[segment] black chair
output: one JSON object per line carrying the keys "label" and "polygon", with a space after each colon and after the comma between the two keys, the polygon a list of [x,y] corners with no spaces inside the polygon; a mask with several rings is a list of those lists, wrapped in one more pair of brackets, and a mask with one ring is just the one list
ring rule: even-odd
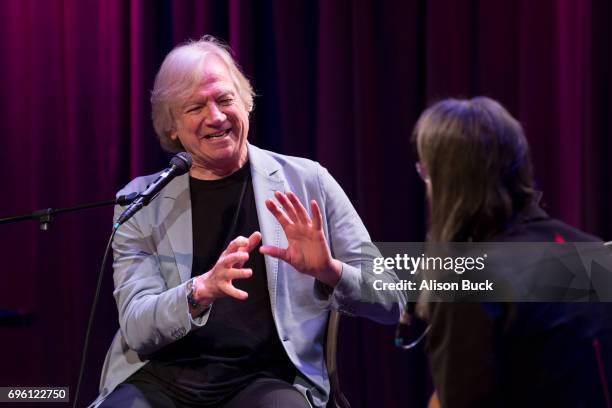
{"label": "black chair", "polygon": [[337,366],[337,342],[340,318],[340,313],[334,310],[330,312],[327,329],[326,338],[326,352],[325,356],[331,387],[330,398],[326,408],[350,408],[350,404],[342,392],[340,388]]}

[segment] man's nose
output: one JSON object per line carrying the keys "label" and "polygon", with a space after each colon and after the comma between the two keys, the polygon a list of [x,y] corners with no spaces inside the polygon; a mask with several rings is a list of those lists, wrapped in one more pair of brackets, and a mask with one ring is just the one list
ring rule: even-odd
{"label": "man's nose", "polygon": [[209,102],[205,120],[206,125],[214,125],[219,124],[226,120],[226,116],[219,108],[216,103],[210,103]]}

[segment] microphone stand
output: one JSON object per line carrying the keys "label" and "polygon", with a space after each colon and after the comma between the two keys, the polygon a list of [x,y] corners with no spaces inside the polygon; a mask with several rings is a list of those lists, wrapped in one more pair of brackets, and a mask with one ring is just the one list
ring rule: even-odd
{"label": "microphone stand", "polygon": [[[134,192],[128,195],[122,195],[113,200],[109,200],[79,205],[77,206],[57,209],[49,208],[37,210],[29,214],[0,219],[0,224],[6,224],[15,223],[28,220],[38,220],[42,231],[48,231],[52,222],[57,214],[80,211],[87,209],[113,205],[118,204],[122,206],[128,205],[140,197],[140,193]],[[94,304],[90,316],[82,354],[81,365],[73,406],[76,407],[82,378],[85,366],[85,359],[89,341],[89,336],[94,313],[101,286],[102,274],[112,240],[117,229],[114,229],[107,246],[101,268],[94,298]],[[25,311],[18,311],[0,310],[0,327],[19,327],[29,325],[34,319],[33,314]]]}
{"label": "microphone stand", "polygon": [[[118,204],[124,206],[130,204],[138,197],[139,193],[135,192],[128,195],[124,195],[120,196],[116,199],[96,202],[70,207],[57,209],[49,208],[37,210],[29,214],[0,219],[0,224],[7,224],[30,220],[38,220],[40,225],[40,230],[44,231],[48,231],[52,222],[57,214],[79,211],[87,209],[100,207]],[[30,312],[24,311],[20,311],[4,310],[0,309],[0,327],[19,327],[28,326],[34,320],[34,316]]]}
{"label": "microphone stand", "polygon": [[[37,210],[29,214],[5,218],[0,219],[0,224],[7,224],[30,220],[38,220],[40,225],[40,230],[44,231],[48,231],[55,216],[62,213],[73,212],[93,208],[118,204],[124,206],[130,204],[138,197],[138,192],[131,193],[133,194],[119,196],[117,199],[84,204],[72,207],[63,208],[57,209],[49,208]],[[4,310],[0,309],[0,327],[17,327],[28,326],[34,320],[34,316],[29,311],[20,311]]]}
{"label": "microphone stand", "polygon": [[124,195],[120,196],[116,199],[84,204],[72,207],[62,208],[58,209],[48,208],[37,210],[30,214],[22,215],[0,219],[0,224],[6,224],[29,220],[38,220],[42,231],[48,231],[52,222],[57,214],[79,211],[87,209],[113,205],[117,204],[124,206],[132,203],[138,197],[139,193],[135,192],[128,195]]}
{"label": "microphone stand", "polygon": [[38,219],[41,230],[47,231],[55,215],[60,213],[77,211],[92,208],[116,204],[123,205],[131,204],[114,224],[106,247],[98,276],[97,284],[89,318],[82,353],[81,363],[73,403],[73,408],[77,406],[80,388],[84,373],[89,341],[97,304],[102,284],[104,269],[114,236],[120,226],[157,195],[162,188],[177,176],[187,173],[192,164],[191,154],[184,152],[180,152],[171,159],[169,168],[165,170],[142,192],[135,192],[125,196],[121,196],[114,200],[110,200],[61,209],[55,209],[49,208],[35,211],[30,214],[0,219],[0,224],[13,223],[33,219]]}

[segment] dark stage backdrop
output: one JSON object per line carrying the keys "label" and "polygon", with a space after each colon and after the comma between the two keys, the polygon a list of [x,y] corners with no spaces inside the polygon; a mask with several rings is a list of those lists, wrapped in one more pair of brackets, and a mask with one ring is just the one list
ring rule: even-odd
{"label": "dark stage backdrop", "polygon": [[[524,125],[533,149],[537,178],[550,213],[576,226],[608,239],[612,238],[610,171],[612,112],[612,12],[611,2],[578,0],[420,1],[295,1],[3,0],[0,4],[0,173],[2,180],[1,218],[45,207],[60,207],[109,198],[133,177],[165,168],[168,157],[159,149],[150,120],[149,90],[164,55],[177,43],[209,33],[229,41],[258,94],[250,140],[261,147],[317,160],[327,167],[345,189],[375,240],[397,241],[423,240],[425,223],[423,189],[414,169],[410,135],[417,115],[431,102],[444,97],[486,95],[500,100]],[[111,208],[59,216],[49,232],[42,233],[35,222],[0,226],[1,258],[0,308],[31,311],[37,319],[27,328],[0,328],[0,385],[75,386],[85,328],[104,245],[111,227]],[[358,319],[345,318],[341,334],[340,371],[342,385],[354,407],[424,407],[429,386],[423,350],[403,354],[392,347],[393,329]],[[82,401],[94,399],[103,358],[117,324],[110,273],[107,269],[100,307],[96,316]]]}

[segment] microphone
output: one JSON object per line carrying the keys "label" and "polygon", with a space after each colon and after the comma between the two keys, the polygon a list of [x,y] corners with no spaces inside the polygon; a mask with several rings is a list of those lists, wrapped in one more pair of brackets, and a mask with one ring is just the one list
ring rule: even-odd
{"label": "microphone", "polygon": [[423,320],[417,315],[416,308],[417,302],[407,302],[398,322],[395,335],[395,343],[396,347],[406,350],[411,349],[418,345],[425,337],[428,334],[430,327],[427,322]]}
{"label": "microphone", "polygon": [[173,157],[170,161],[170,167],[163,171],[156,180],[151,183],[147,187],[130,205],[121,215],[117,220],[113,226],[115,230],[134,215],[156,197],[159,192],[170,182],[176,177],[188,172],[192,164],[192,159],[190,154],[186,152],[180,152]]}

